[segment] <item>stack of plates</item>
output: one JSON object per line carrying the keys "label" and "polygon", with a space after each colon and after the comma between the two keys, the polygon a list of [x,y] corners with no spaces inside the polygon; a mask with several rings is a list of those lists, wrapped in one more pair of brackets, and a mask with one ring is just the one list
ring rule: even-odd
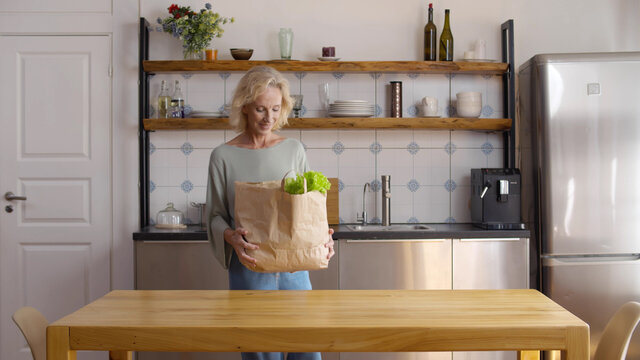
{"label": "stack of plates", "polygon": [[329,105],[329,115],[333,117],[370,117],[374,115],[375,110],[374,105],[370,104],[365,100],[336,100],[335,102]]}

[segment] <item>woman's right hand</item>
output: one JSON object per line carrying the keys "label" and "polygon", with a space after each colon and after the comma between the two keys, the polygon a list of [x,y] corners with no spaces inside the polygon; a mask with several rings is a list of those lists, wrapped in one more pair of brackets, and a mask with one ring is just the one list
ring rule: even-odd
{"label": "woman's right hand", "polygon": [[234,230],[228,227],[224,232],[224,238],[226,242],[230,244],[233,248],[239,260],[243,265],[251,267],[256,267],[257,260],[246,253],[246,249],[256,250],[260,247],[255,244],[251,244],[244,239],[244,236],[248,234],[248,231],[242,228],[237,228]]}

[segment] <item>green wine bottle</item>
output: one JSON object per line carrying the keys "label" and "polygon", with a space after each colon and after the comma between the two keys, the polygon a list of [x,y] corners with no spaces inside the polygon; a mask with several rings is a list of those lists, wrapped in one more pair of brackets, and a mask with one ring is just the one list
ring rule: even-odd
{"label": "green wine bottle", "polygon": [[445,20],[443,30],[440,38],[439,59],[441,61],[453,61],[454,44],[452,32],[451,32],[449,19],[450,13],[450,9],[445,9]]}
{"label": "green wine bottle", "polygon": [[428,12],[428,22],[425,26],[424,31],[424,61],[433,61],[437,60],[437,30],[435,25],[433,22],[433,10],[432,3],[429,3]]}

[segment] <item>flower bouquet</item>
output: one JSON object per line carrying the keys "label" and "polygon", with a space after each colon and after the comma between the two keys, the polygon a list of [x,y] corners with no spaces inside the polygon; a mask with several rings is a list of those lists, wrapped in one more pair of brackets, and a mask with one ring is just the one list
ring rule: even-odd
{"label": "flower bouquet", "polygon": [[206,3],[205,8],[197,12],[191,10],[190,6],[179,6],[173,3],[168,9],[170,16],[163,18],[158,18],[157,22],[162,25],[162,31],[169,33],[183,41],[183,53],[185,59],[202,59],[202,52],[210,43],[214,37],[221,37],[224,32],[221,25],[234,22],[234,18],[221,17],[220,14],[216,13],[211,10],[212,7],[210,3]]}

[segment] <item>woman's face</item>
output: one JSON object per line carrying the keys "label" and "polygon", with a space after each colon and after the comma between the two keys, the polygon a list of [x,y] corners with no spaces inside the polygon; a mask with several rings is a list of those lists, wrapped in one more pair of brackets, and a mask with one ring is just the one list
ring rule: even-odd
{"label": "woman's face", "polygon": [[271,132],[272,128],[278,119],[280,115],[282,100],[282,95],[280,89],[272,87],[268,87],[265,92],[256,98],[254,102],[244,105],[242,111],[247,117],[247,124],[246,131],[255,135],[266,135]]}

